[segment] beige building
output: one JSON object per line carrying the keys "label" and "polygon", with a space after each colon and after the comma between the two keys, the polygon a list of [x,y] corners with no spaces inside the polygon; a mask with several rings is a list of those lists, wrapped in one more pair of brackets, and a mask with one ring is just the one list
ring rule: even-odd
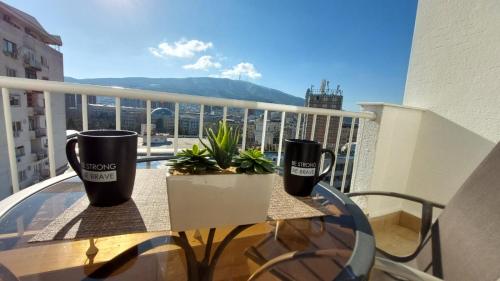
{"label": "beige building", "polygon": [[[312,86],[307,89],[305,97],[305,106],[308,107],[342,110],[343,96],[343,92],[338,85],[336,89],[330,89],[328,80],[322,80],[319,89],[316,89]],[[324,140],[324,136],[326,128],[326,116],[317,116],[314,133],[314,140],[322,143]],[[330,120],[327,142],[329,147],[333,147],[337,138],[338,127],[340,122],[339,117],[332,117]],[[302,138],[307,139],[311,139],[313,120],[313,115],[306,115],[302,122],[305,129],[302,134]]]}
{"label": "beige building", "polygon": [[[35,18],[0,1],[0,38],[2,46],[2,52],[0,56],[0,75],[25,78],[63,81],[63,54],[57,50],[62,44],[60,37],[48,33]],[[20,187],[24,188],[49,176],[49,170],[47,152],[46,120],[45,118],[43,93],[18,91],[13,90],[10,94],[10,102],[12,114],[12,124],[5,124],[5,120],[1,117],[0,124],[0,131],[5,131],[5,126],[12,126],[14,130],[14,139],[16,150],[17,165]],[[66,159],[64,151],[65,143],[65,123],[64,96],[54,95],[52,99],[54,126],[55,155],[56,167],[60,173],[66,166]],[[0,199],[12,194],[12,188],[7,151],[7,143],[5,135],[0,135],[0,178],[4,179],[0,184]],[[0,112],[3,117],[3,107],[0,107]]]}

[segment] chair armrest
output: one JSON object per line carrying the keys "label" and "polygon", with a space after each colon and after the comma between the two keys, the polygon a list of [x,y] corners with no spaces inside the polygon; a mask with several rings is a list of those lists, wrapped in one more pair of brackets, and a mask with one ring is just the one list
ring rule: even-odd
{"label": "chair armrest", "polygon": [[415,258],[420,252],[424,245],[424,241],[431,228],[433,215],[433,207],[444,209],[445,207],[444,205],[421,198],[414,196],[392,192],[376,191],[368,191],[364,192],[358,192],[345,194],[350,197],[370,195],[378,195],[399,198],[422,204],[421,223],[420,238],[420,242],[416,250],[412,254],[402,257],[393,255],[381,249],[377,248],[380,253],[394,261],[401,262],[407,262]]}
{"label": "chair armrest", "polygon": [[415,281],[441,281],[443,280],[429,274],[413,268],[404,264],[396,262],[380,257],[376,257],[375,262],[373,268],[383,271],[390,274],[410,280]]}
{"label": "chair armrest", "polygon": [[377,191],[368,191],[364,192],[359,192],[347,193],[346,195],[349,197],[363,196],[370,195],[378,195],[383,196],[394,197],[411,201],[416,202],[423,204],[426,203],[432,206],[437,208],[444,209],[445,205],[418,197],[410,195],[393,192]]}

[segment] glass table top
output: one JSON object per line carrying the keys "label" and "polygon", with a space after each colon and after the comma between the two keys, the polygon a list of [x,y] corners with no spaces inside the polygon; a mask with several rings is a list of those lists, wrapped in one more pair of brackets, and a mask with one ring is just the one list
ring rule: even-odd
{"label": "glass table top", "polygon": [[[54,220],[73,204],[86,195],[82,185],[68,184],[81,181],[78,177],[73,177],[52,185],[26,198],[0,218],[0,279],[11,280],[215,280],[247,280],[251,278],[258,280],[334,280],[343,273],[355,254],[358,231],[355,218],[340,198],[318,185],[313,192],[315,198],[332,210],[332,215],[318,217],[264,222],[252,225],[223,227],[215,229],[202,229],[177,233],[168,231],[127,234],[78,240],[61,240],[46,242],[28,242],[31,238]],[[365,263],[373,263],[373,254],[368,250]]]}

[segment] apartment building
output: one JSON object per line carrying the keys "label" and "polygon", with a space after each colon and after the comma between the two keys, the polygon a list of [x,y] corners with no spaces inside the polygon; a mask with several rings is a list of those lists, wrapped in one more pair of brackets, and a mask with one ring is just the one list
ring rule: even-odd
{"label": "apartment building", "polygon": [[[266,133],[264,143],[264,150],[267,151],[277,152],[279,147],[280,134],[281,122],[281,114],[278,114],[278,112],[272,112],[268,118],[266,125]],[[286,114],[283,134],[283,138],[286,139],[293,138],[295,134],[296,122],[297,124],[296,115],[294,114]],[[255,120],[252,133],[254,137],[254,142],[252,143],[248,142],[248,145],[253,146],[261,146],[262,141],[263,121],[263,116],[261,116]],[[284,146],[284,142],[282,145]]]}
{"label": "apartment building", "polygon": [[[342,109],[343,98],[342,91],[338,85],[336,89],[330,89],[329,82],[328,80],[322,80],[319,89],[317,89],[312,86],[307,89],[305,97],[305,106],[309,107],[331,109],[338,110]],[[323,141],[327,123],[327,118],[324,116],[317,116],[315,123],[314,119],[312,115],[308,115],[302,121],[305,129],[301,138],[310,139],[312,135],[315,141],[323,142]],[[337,136],[338,128],[340,120],[337,116],[330,119],[327,144],[335,143]],[[315,129],[312,133],[313,122],[315,125]]]}
{"label": "apartment building", "polygon": [[[0,38],[2,46],[2,52],[0,56],[0,75],[25,78],[63,81],[63,54],[57,50],[62,44],[61,37],[49,34],[34,17],[4,3],[0,1]],[[5,124],[4,117],[0,121],[0,131],[4,131],[4,126],[12,126],[14,130],[14,140],[16,149],[17,167],[20,189],[49,177],[49,169],[47,153],[47,144],[45,106],[43,93],[34,91],[28,92],[11,90],[10,95],[10,102],[12,117],[12,124]],[[57,95],[53,95],[52,100],[54,127],[55,158],[57,171],[62,172],[66,166],[66,159],[64,151],[65,143],[65,122],[64,97]],[[0,183],[0,199],[12,194],[12,188],[7,151],[7,139],[3,133],[0,137],[0,178],[4,179]],[[0,109],[3,115],[3,104]]]}
{"label": "apartment building", "polygon": [[[115,105],[92,104],[88,103],[88,129],[114,129],[116,126],[115,109]],[[129,107],[121,106],[121,128],[124,130],[128,130],[135,131],[139,133],[141,129],[141,124],[146,123],[146,109],[138,107]],[[66,94],[66,126],[68,130],[75,130],[79,131],[83,130],[82,123],[82,108],[81,99],[79,99],[75,102],[71,95]],[[73,103],[68,103],[68,100],[73,101]]]}

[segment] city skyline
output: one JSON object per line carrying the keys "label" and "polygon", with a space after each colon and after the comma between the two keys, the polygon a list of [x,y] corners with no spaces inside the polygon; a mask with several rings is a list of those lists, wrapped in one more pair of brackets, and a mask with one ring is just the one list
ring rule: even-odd
{"label": "city skyline", "polygon": [[[62,51],[65,57],[65,75],[80,78],[141,76],[146,77],[225,77],[245,80],[301,97],[311,84],[317,84],[322,79],[328,79],[334,84],[341,84],[345,92],[344,110],[357,110],[356,101],[384,100],[388,102],[400,103],[403,95],[417,1],[385,1],[384,5],[372,4],[368,1],[350,1],[318,2],[313,5],[305,2],[270,3],[266,2],[221,2],[217,5],[201,2],[142,2],[130,0],[71,2],[49,1],[52,9],[45,9],[48,3],[11,1],[7,3],[34,16],[50,31],[60,35],[63,39]],[[92,14],[92,21],[88,21],[88,14]]]}

